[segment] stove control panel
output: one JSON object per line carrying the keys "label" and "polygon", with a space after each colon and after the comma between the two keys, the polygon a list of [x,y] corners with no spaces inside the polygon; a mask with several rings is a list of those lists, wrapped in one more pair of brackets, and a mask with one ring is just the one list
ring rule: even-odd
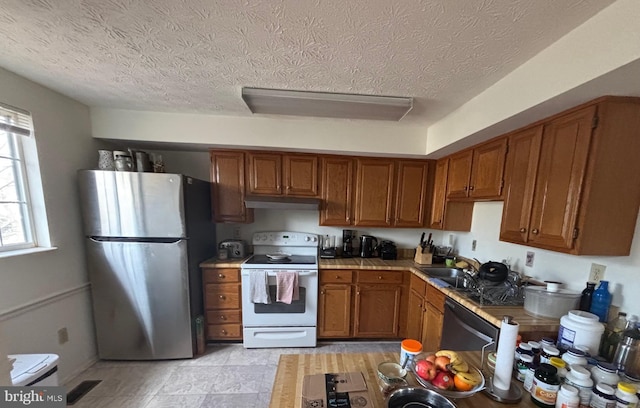
{"label": "stove control panel", "polygon": [[319,240],[317,234],[281,231],[275,231],[271,232],[254,232],[252,244],[254,245],[285,246],[294,246],[317,247],[319,246]]}

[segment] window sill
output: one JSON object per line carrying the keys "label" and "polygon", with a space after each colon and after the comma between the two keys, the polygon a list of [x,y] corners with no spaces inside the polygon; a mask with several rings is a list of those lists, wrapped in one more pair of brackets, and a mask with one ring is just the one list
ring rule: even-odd
{"label": "window sill", "polygon": [[6,258],[23,255],[27,255],[37,253],[53,251],[59,249],[56,247],[36,247],[30,248],[25,249],[0,252],[0,258]]}

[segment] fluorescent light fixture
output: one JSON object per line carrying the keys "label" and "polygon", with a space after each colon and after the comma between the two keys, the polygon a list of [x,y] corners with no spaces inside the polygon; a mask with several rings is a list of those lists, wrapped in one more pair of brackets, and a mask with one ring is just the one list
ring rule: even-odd
{"label": "fluorescent light fixture", "polygon": [[243,87],[241,96],[253,114],[285,115],[378,120],[386,120],[399,121],[413,108],[413,97],[400,97],[356,94],[330,93],[306,91],[285,90]]}

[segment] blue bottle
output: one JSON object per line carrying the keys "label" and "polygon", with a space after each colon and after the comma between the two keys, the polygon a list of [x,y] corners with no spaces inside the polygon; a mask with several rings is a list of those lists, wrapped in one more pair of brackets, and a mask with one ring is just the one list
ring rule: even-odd
{"label": "blue bottle", "polygon": [[602,280],[599,285],[597,289],[593,292],[591,305],[590,312],[598,316],[600,322],[607,322],[608,313],[612,297],[608,290],[608,281]]}

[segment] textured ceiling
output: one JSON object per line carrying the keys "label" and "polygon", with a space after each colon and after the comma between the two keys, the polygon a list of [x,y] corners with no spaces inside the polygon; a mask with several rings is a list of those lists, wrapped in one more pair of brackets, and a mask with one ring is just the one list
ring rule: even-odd
{"label": "textured ceiling", "polygon": [[0,10],[0,66],[92,106],[142,110],[250,115],[240,96],[241,86],[405,96],[416,97],[414,110],[403,121],[432,123],[482,91],[608,5],[613,0],[573,0],[551,1],[512,0],[263,0],[210,1],[201,0],[2,0]]}

